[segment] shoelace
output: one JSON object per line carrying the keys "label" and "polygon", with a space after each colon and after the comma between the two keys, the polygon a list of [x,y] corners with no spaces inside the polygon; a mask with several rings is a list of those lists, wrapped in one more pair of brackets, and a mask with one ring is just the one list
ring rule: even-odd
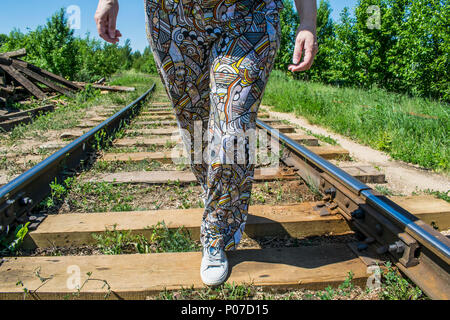
{"label": "shoelace", "polygon": [[205,254],[207,255],[208,267],[215,266],[219,267],[223,265],[222,257],[221,257],[220,253],[216,253],[215,255],[209,254]]}

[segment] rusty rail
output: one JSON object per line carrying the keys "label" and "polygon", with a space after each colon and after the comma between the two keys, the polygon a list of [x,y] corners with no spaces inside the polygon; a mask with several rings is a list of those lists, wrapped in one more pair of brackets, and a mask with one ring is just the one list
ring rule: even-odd
{"label": "rusty rail", "polygon": [[379,254],[389,253],[396,265],[430,297],[434,299],[450,299],[450,240],[403,208],[399,206],[342,170],[268,125],[261,120],[257,120],[257,126],[267,131],[272,138],[277,139],[289,149],[291,155],[283,160],[287,165],[296,167],[304,180],[312,184],[325,196],[322,206],[342,215],[356,231],[363,235],[361,248],[369,249],[369,245]]}
{"label": "rusty rail", "polygon": [[130,104],[100,124],[66,146],[53,154],[21,175],[0,188],[0,235],[8,230],[17,223],[22,223],[28,220],[32,214],[31,211],[50,191],[50,183],[56,180],[60,182],[68,175],[92,156],[96,150],[96,146],[100,139],[111,137],[116,132],[132,117],[137,114],[142,103],[155,88],[155,83],[153,86],[142,95]]}

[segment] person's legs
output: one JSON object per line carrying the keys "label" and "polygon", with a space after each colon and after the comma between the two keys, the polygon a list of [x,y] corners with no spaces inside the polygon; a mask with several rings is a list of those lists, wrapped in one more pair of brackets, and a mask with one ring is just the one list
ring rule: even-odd
{"label": "person's legs", "polygon": [[209,65],[210,45],[202,34],[197,21],[188,13],[193,11],[196,6],[194,2],[185,3],[181,1],[177,3],[164,0],[147,0],[146,5],[147,34],[153,53],[158,71],[174,109],[180,131],[187,150],[191,158],[191,168],[197,179],[205,191],[206,185],[207,167],[203,160],[202,154],[207,144],[200,141],[200,150],[195,150],[199,145],[193,142],[196,134],[202,139],[203,133],[207,130],[210,109],[209,92]]}
{"label": "person's legs", "polygon": [[211,91],[210,95],[211,107],[209,125],[209,150],[210,160],[208,168],[207,195],[201,233],[201,241],[204,247],[210,247],[228,250],[235,249],[242,236],[246,222],[254,172],[254,164],[249,161],[249,141],[243,137],[256,129],[256,117],[259,106],[279,45],[279,2],[256,0],[254,6],[245,17],[224,25],[220,39],[214,43],[211,54]]}
{"label": "person's legs", "polygon": [[[202,280],[207,284],[218,284],[225,280],[228,270],[224,249],[235,249],[241,238],[246,222],[255,164],[249,161],[249,145],[243,136],[254,130],[257,111],[279,44],[279,33],[278,14],[281,7],[281,0],[241,0],[224,2],[220,1],[187,0],[175,2],[170,0],[148,0],[146,4],[147,16],[147,32],[161,78],[175,110],[179,127],[187,132],[191,142],[186,145],[191,153],[192,170],[206,193],[205,209],[201,230],[201,241],[204,248],[201,269]],[[196,155],[194,137],[199,131],[208,133],[208,143],[202,143],[200,162]],[[201,130],[194,127],[196,121],[201,121]],[[231,149],[232,163],[226,162]],[[202,155],[207,146],[208,150],[206,158]]]}

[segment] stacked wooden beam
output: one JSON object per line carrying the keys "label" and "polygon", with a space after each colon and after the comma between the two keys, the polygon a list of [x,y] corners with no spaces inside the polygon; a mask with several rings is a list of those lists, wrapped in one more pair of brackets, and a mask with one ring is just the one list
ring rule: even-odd
{"label": "stacked wooden beam", "polygon": [[31,122],[33,118],[40,114],[41,114],[53,111],[55,109],[55,105],[49,104],[51,105],[47,105],[23,111],[11,112],[4,110],[0,110],[0,132],[12,130],[16,125]]}
{"label": "stacked wooden beam", "polygon": [[[32,64],[19,59],[27,54],[24,48],[19,50],[0,54],[0,102],[6,103],[21,100],[29,96],[30,94],[40,100],[45,100],[50,98],[49,94],[56,93],[62,94],[73,98],[76,91],[83,90],[87,83],[81,82],[72,82],[60,76],[38,67]],[[104,85],[99,83],[91,84],[93,88],[109,91],[123,91],[127,92],[136,90],[135,88],[115,86],[108,86]]]}
{"label": "stacked wooden beam", "polygon": [[55,92],[72,97],[77,90],[82,90],[82,87],[60,76],[38,67],[32,64],[19,59],[17,59],[26,55],[26,49],[21,49],[16,51],[4,53],[0,55],[0,97],[3,102],[10,101],[16,101],[21,99],[30,94],[40,100],[44,100],[50,98],[49,93]]}

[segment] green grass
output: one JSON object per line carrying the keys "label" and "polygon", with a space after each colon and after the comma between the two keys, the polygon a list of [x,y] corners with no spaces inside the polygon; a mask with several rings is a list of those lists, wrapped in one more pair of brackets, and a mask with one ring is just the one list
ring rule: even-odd
{"label": "green grass", "polygon": [[273,71],[267,86],[262,104],[274,106],[274,110],[282,112],[292,112],[308,119],[311,123],[327,127],[336,132],[344,135],[378,150],[384,151],[394,158],[438,171],[445,172],[450,172],[450,138],[449,105],[441,102],[391,93],[378,89],[364,90],[349,88],[340,88],[322,84],[299,81],[291,79],[279,71]]}
{"label": "green grass", "polygon": [[348,296],[354,288],[354,286],[352,282],[354,274],[351,272],[349,272],[347,277],[345,281],[336,289],[338,290],[331,288],[333,287],[329,286],[323,291],[317,293],[316,296],[322,300],[331,300],[337,296]]}
{"label": "green grass", "polygon": [[390,262],[386,262],[385,265],[387,268],[386,272],[383,273],[383,278],[381,292],[381,298],[385,300],[421,300],[426,299],[426,297],[419,288],[406,279],[401,276],[398,271],[394,270]]}
{"label": "green grass", "polygon": [[255,297],[255,289],[253,286],[244,284],[236,284],[233,282],[232,284],[226,283],[216,287],[210,287],[202,289],[184,288],[180,290],[176,291],[172,291],[166,290],[160,293],[158,297],[159,300],[193,300],[191,299],[200,300],[247,300]]}
{"label": "green grass", "polygon": [[450,202],[450,190],[449,190],[442,192],[428,189],[423,192],[427,194],[433,195],[438,198],[447,201],[445,202]]}
{"label": "green grass", "polygon": [[[106,182],[78,182],[73,184],[71,191],[72,194],[83,195],[83,197],[75,199],[69,199],[71,206],[89,211],[99,212],[114,211],[129,211],[133,210],[131,203],[134,199],[133,193],[126,193],[123,189],[112,183]],[[127,187],[132,188],[132,186],[125,186],[126,190]]]}
{"label": "green grass", "polygon": [[17,226],[14,232],[9,231],[8,233],[3,233],[0,237],[0,256],[7,256],[14,255],[17,253],[21,246],[25,237],[28,232],[28,226],[31,222],[27,222],[27,223],[23,225],[21,224]]}
{"label": "green grass", "polygon": [[139,253],[141,254],[167,252],[181,252],[196,251],[200,250],[200,246],[194,241],[190,237],[189,233],[185,228],[181,227],[175,230],[169,229],[165,224],[163,220],[154,226],[148,228],[151,232],[150,236],[146,237],[141,234],[132,234],[131,231],[120,231],[116,230],[116,226],[111,230],[107,230],[101,234],[92,234],[92,236],[97,242],[97,247],[105,254],[114,255],[128,253]]}
{"label": "green grass", "polygon": [[387,187],[383,185],[376,185],[375,188],[375,190],[379,192],[381,194],[385,196],[401,196],[402,194],[397,193],[393,191]]}

